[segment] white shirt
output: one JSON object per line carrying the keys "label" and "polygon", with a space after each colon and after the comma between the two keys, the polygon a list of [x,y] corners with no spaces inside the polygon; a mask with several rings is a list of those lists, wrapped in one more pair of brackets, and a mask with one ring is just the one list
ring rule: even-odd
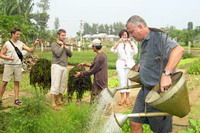
{"label": "white shirt", "polygon": [[[18,56],[14,48],[10,42],[8,41],[7,40],[3,47],[6,47],[7,49],[6,56],[12,57],[14,60],[4,60],[4,64],[13,64],[11,65],[18,64],[16,65],[21,64],[21,61]],[[22,51],[24,43],[18,40],[18,41],[14,43],[13,41],[13,44],[21,51]]]}
{"label": "white shirt", "polygon": [[117,61],[116,62],[116,68],[132,68],[135,64],[135,60],[134,62],[133,56],[137,54],[138,53],[138,49],[135,43],[133,42],[131,42],[131,44],[128,42],[125,43],[127,44],[121,43],[120,42],[116,48],[112,47],[111,50],[112,52],[117,53],[118,57]]}

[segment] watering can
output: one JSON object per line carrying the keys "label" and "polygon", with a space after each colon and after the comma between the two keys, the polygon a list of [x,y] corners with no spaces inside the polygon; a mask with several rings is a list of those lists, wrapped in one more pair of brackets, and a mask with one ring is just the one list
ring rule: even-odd
{"label": "watering can", "polygon": [[161,86],[157,85],[150,91],[146,97],[145,102],[154,107],[164,112],[166,112],[172,115],[178,116],[179,117],[183,117],[187,115],[190,111],[189,98],[185,79],[183,75],[183,72],[177,72],[173,74],[171,78],[172,78],[172,84],[171,86],[166,92],[160,93],[157,91],[161,88],[159,87]]}
{"label": "watering can", "polygon": [[137,83],[141,83],[140,79],[139,72],[133,71],[135,70],[130,70],[127,75],[128,79],[132,81]]}
{"label": "watering can", "polygon": [[126,89],[137,88],[141,87],[141,85],[139,84],[133,84],[135,85],[126,86],[128,87],[117,88],[111,89],[105,88],[106,92],[107,91],[113,98],[114,96],[115,95],[117,91]]}
{"label": "watering can", "polygon": [[114,117],[116,122],[119,126],[120,127],[122,127],[128,118],[137,117],[149,117],[162,116],[166,116],[170,115],[170,114],[163,112],[151,112],[149,113],[136,113],[128,114],[114,113]]}

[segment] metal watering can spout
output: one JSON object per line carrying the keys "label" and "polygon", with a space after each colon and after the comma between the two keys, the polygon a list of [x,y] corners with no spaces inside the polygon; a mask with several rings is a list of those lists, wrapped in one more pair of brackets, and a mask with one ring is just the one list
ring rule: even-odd
{"label": "metal watering can spout", "polygon": [[118,125],[118,126],[122,128],[122,127],[128,118],[128,115],[127,114],[115,113],[114,112],[114,117],[116,122]]}
{"label": "metal watering can spout", "polygon": [[115,96],[113,95],[115,95],[117,91],[127,89],[138,88],[142,86],[139,84],[134,84],[136,85],[131,85],[126,87],[118,88],[110,89],[106,88],[109,94],[113,97]]}
{"label": "metal watering can spout", "polygon": [[170,114],[163,112],[153,112],[149,113],[136,113],[128,114],[114,113],[114,117],[116,122],[119,126],[120,127],[122,127],[125,123],[128,118],[135,117],[147,117],[162,116],[166,116],[170,115]]}

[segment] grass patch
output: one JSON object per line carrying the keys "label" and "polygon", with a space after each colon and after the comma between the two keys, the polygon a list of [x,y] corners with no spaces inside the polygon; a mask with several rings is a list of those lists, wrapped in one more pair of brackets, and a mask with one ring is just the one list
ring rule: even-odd
{"label": "grass patch", "polygon": [[[83,62],[86,63],[91,63],[93,60],[96,54],[91,50],[86,50],[84,51],[79,52],[77,51],[73,51],[72,54],[73,54],[71,58],[68,58],[68,64],[72,65],[76,65]],[[117,59],[117,55],[113,53],[109,50],[106,50],[105,48],[105,52],[107,56],[108,60],[108,68],[111,69],[115,69],[116,67],[115,68],[115,63]],[[52,55],[51,51],[46,51],[42,52],[38,51],[34,53],[38,56],[38,57],[43,58],[50,60],[52,59]]]}
{"label": "grass patch", "polygon": [[[27,71],[27,73],[23,73],[22,76],[22,80],[20,82],[20,91],[24,91],[34,93],[35,92],[35,88],[34,87],[30,85],[30,81],[29,74]],[[7,85],[6,90],[13,90],[14,86],[13,80],[12,80],[10,81],[9,81]],[[2,74],[1,77],[2,79]],[[2,83],[2,80],[1,81]]]}
{"label": "grass patch", "polygon": [[195,61],[194,61],[188,69],[188,73],[190,74],[199,75],[200,73],[200,59]]}
{"label": "grass patch", "polygon": [[[5,112],[0,112],[0,116],[4,116],[5,117],[1,117],[0,121],[2,122],[0,128],[0,132],[13,133],[83,133],[87,131],[88,123],[90,119],[91,108],[90,105],[84,104],[78,106],[75,104],[70,104],[65,107],[60,111],[54,111],[48,107],[45,103],[45,100],[41,97],[33,97],[31,98],[27,98],[23,99],[23,106],[19,108],[14,108],[9,112],[10,113],[5,115]],[[3,122],[2,121],[6,120],[10,122],[6,122],[8,123]]]}
{"label": "grass patch", "polygon": [[196,58],[192,58],[182,59],[178,65],[178,68],[185,69],[186,69],[195,61],[199,59],[200,58],[194,57]]}

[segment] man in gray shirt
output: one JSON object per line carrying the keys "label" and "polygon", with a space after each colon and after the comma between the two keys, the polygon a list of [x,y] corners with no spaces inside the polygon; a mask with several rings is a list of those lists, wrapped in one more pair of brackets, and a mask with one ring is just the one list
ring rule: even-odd
{"label": "man in gray shirt", "polygon": [[52,58],[51,75],[51,88],[50,92],[52,97],[52,106],[54,109],[58,109],[58,105],[61,105],[62,103],[61,97],[64,92],[66,88],[66,84],[67,80],[66,81],[67,67],[67,58],[72,56],[72,54],[71,52],[65,44],[66,35],[66,31],[63,29],[59,29],[57,33],[57,38],[56,42],[53,43],[51,48],[53,57]]}
{"label": "man in gray shirt", "polygon": [[[128,31],[133,38],[137,41],[141,42],[140,62],[137,68],[138,68],[140,75],[140,79],[143,85],[137,96],[135,104],[133,111],[134,113],[149,112],[160,112],[158,110],[145,103],[145,97],[149,92],[156,84],[160,83],[160,91],[163,92],[168,89],[172,82],[170,75],[173,73],[185,50],[180,46],[175,41],[170,39],[167,34],[157,29],[153,29],[148,27],[144,19],[136,15],[129,18],[126,25]],[[153,117],[133,118],[131,122],[131,132],[138,133],[142,133],[142,124],[144,123],[149,124],[152,131],[156,133],[167,133],[172,131],[172,119],[171,115],[166,117]]]}

